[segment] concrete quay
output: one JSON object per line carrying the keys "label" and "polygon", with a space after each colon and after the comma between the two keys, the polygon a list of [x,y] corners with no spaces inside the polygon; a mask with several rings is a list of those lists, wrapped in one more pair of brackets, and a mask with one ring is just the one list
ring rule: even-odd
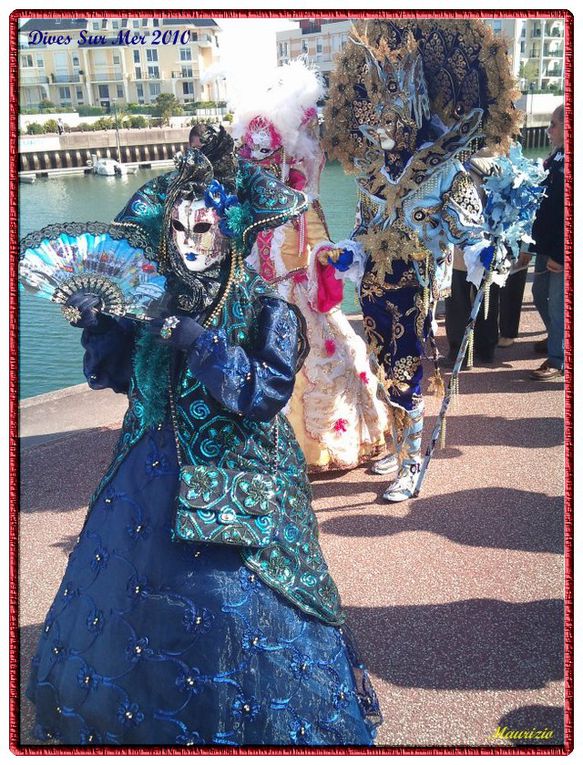
{"label": "concrete quay", "polygon": [[[381,501],[388,478],[372,475],[366,466],[347,472],[311,476],[322,546],[341,593],[351,627],[381,703],[384,721],[378,732],[377,744],[396,747],[515,746],[508,740],[491,740],[497,728],[553,730],[545,746],[563,743],[564,672],[563,643],[564,558],[563,554],[564,438],[564,387],[561,381],[536,382],[528,374],[541,363],[531,344],[544,336],[538,315],[528,295],[523,310],[520,338],[511,348],[497,350],[497,363],[462,372],[460,397],[448,418],[447,447],[435,453],[421,497],[392,506]],[[71,550],[84,518],[88,499],[109,461],[125,406],[125,398],[109,392],[93,392],[84,385],[23,401],[20,413],[21,459],[19,598],[22,682],[24,687],[43,620],[62,577]],[[21,693],[21,744],[32,744],[33,709]],[[427,437],[440,401],[429,397]],[[445,351],[444,327],[441,319],[438,342]]]}

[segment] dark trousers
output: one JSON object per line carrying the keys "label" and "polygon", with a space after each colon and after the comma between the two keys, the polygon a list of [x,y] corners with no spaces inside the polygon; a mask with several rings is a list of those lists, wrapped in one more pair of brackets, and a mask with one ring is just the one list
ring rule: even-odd
{"label": "dark trousers", "polygon": [[499,326],[500,336],[514,339],[518,337],[519,327],[523,298],[527,276],[527,269],[523,269],[514,273],[509,276],[504,287],[500,289]]}
{"label": "dark trousers", "polygon": [[[450,357],[456,356],[462,341],[473,303],[477,290],[471,283],[466,281],[467,272],[453,269],[451,296],[445,300],[446,318],[446,333],[450,348]],[[481,361],[488,362],[493,360],[495,348],[498,342],[498,320],[500,288],[493,283],[490,287],[490,302],[488,316],[484,318],[484,306],[480,307],[474,330],[474,353]]]}

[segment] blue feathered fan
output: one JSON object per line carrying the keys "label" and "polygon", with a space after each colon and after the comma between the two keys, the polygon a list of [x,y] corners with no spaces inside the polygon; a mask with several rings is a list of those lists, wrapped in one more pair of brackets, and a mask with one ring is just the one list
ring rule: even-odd
{"label": "blue feathered fan", "polygon": [[85,292],[97,296],[101,303],[99,310],[106,315],[127,317],[146,321],[160,315],[165,286],[165,278],[159,274],[154,259],[155,255],[149,237],[137,226],[120,223],[94,223],[53,224],[26,236],[20,241],[19,281],[29,292],[63,305],[75,292]]}

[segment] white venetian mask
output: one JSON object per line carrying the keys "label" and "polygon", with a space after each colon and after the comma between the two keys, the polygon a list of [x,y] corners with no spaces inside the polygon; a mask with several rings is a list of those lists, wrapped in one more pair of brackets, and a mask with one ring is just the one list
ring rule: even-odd
{"label": "white venetian mask", "polygon": [[221,261],[225,256],[229,247],[229,240],[219,231],[219,219],[215,211],[206,207],[202,200],[193,201],[187,200],[181,200],[172,210],[172,225],[174,242],[186,268],[190,271],[195,272],[203,271]]}

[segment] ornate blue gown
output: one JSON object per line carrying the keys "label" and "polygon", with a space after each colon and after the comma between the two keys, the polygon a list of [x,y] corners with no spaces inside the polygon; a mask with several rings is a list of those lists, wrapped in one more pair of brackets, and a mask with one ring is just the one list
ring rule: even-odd
{"label": "ornate blue gown", "polygon": [[[45,622],[27,691],[37,710],[36,738],[48,742],[82,745],[333,745],[371,745],[381,715],[365,671],[355,656],[334,599],[335,590],[317,543],[317,530],[309,502],[302,517],[294,519],[287,508],[276,536],[281,541],[262,555],[230,545],[180,541],[173,532],[179,479],[175,435],[168,412],[155,424],[148,424],[133,381],[141,346],[129,324],[112,321],[98,332],[84,331],[85,372],[92,387],[129,391],[130,406],[112,465],[95,493],[83,530],[69,559],[64,578]],[[252,345],[272,343],[269,332],[256,334],[236,363],[225,351],[232,337],[216,329],[217,335],[203,332],[187,360],[181,388],[198,391],[188,399],[188,410],[219,422],[214,437],[218,441],[230,421],[263,427],[253,420],[260,405],[263,421],[276,416],[293,386],[294,354],[266,363],[266,350]],[[309,490],[298,449],[287,421],[279,416],[281,448],[292,457],[285,470],[297,476],[298,492]],[[263,300],[263,322],[281,329],[288,311],[281,313],[281,301]],[[297,575],[277,578],[269,561],[291,560],[295,549]],[[198,457],[196,435],[190,447],[190,459]],[[253,396],[247,391],[250,376],[255,378]],[[210,449],[208,428],[203,448]],[[148,367],[157,368],[153,353]],[[231,414],[236,405],[244,414]]]}

